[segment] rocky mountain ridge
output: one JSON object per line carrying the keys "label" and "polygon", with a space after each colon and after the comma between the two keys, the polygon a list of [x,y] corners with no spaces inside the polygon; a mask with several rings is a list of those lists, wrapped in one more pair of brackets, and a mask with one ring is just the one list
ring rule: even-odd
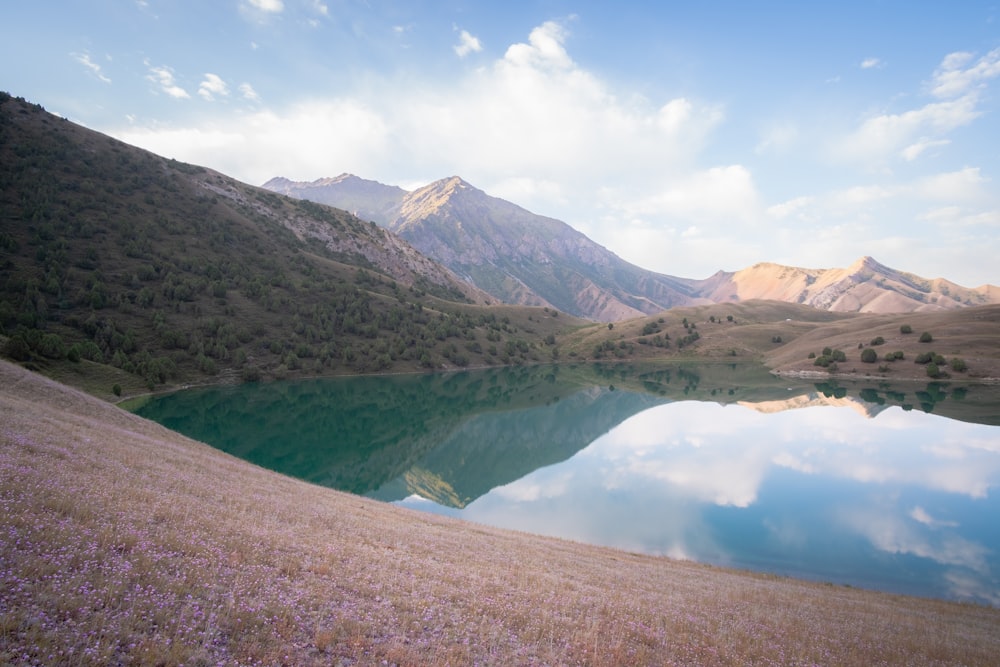
{"label": "rocky mountain ridge", "polygon": [[989,284],[969,289],[942,278],[928,279],[885,266],[867,255],[846,268],[810,269],[763,262],[735,272],[721,271],[701,281],[662,274],[634,266],[561,221],[536,214],[504,200],[489,195],[454,175],[410,192],[348,174],[306,183],[276,177],[264,184],[263,188],[349,210],[394,232],[471,283],[507,303],[551,306],[579,316],[608,322],[655,313],[672,307],[763,299],[799,303],[830,311],[887,313],[942,310],[1000,302],[1000,288]]}

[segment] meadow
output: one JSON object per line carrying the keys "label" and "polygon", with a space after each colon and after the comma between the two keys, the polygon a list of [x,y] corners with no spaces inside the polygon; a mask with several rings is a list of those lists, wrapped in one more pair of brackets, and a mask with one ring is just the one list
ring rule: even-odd
{"label": "meadow", "polygon": [[909,597],[736,571],[516,533],[406,510],[300,482],[244,463],[95,398],[5,362],[0,364],[0,663],[24,665],[171,664],[200,665],[428,665],[989,665],[1000,655],[1000,609]]}

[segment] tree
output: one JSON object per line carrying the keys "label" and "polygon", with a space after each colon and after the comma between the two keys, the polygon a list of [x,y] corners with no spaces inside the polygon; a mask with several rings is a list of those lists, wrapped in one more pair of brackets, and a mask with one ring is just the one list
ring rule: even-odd
{"label": "tree", "polygon": [[900,326],[900,332],[903,334],[908,334],[912,333],[912,329],[911,325],[907,324],[904,324]]}
{"label": "tree", "polygon": [[933,341],[933,338],[930,332],[925,331],[921,334],[919,338],[919,342],[924,343],[929,343]]}
{"label": "tree", "polygon": [[967,364],[963,358],[955,357],[951,359],[949,364],[952,369],[957,372],[965,372],[968,368]]}
{"label": "tree", "polygon": [[860,357],[861,361],[865,363],[876,363],[878,354],[870,347],[863,350]]}

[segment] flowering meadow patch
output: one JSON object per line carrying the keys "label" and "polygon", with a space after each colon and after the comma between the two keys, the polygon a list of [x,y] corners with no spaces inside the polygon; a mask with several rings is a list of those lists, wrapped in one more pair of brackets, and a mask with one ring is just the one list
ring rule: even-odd
{"label": "flowering meadow patch", "polygon": [[903,597],[722,569],[526,535],[397,508],[286,478],[240,461],[97,400],[0,361],[0,664],[29,665],[330,665],[959,665],[994,665],[1000,652],[1000,609]]}

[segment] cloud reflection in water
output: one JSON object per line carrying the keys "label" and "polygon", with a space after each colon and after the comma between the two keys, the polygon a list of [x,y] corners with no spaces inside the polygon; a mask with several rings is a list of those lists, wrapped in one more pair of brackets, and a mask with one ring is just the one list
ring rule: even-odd
{"label": "cloud reflection in water", "polygon": [[1000,603],[1000,533],[991,527],[1000,506],[992,491],[1000,480],[1000,429],[890,407],[873,419],[857,408],[829,406],[780,411],[689,401],[652,407],[621,423],[571,458],[494,489],[462,510],[445,511],[470,520],[626,549],[915,594],[971,599],[992,604]]}

